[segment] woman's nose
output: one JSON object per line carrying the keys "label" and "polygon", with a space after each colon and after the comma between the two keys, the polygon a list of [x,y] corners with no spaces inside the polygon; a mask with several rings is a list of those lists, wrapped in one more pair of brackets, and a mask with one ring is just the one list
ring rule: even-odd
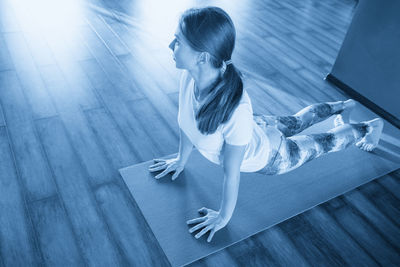
{"label": "woman's nose", "polygon": [[175,38],[174,41],[173,39],[169,45],[169,48],[173,51],[174,51],[176,40]]}

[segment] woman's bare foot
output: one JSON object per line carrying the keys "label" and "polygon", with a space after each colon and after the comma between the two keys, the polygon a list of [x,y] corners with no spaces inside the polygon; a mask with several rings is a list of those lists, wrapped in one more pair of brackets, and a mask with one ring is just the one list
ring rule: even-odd
{"label": "woman's bare foot", "polygon": [[350,114],[355,106],[357,102],[352,99],[349,99],[343,102],[344,106],[344,109],[342,113],[337,115],[335,119],[334,120],[334,126],[337,127],[346,123],[349,123]]}
{"label": "woman's bare foot", "polygon": [[358,142],[356,144],[357,147],[366,151],[372,151],[377,146],[382,132],[383,126],[383,121],[381,118],[377,118],[372,120],[365,122],[368,126],[368,131],[364,137]]}

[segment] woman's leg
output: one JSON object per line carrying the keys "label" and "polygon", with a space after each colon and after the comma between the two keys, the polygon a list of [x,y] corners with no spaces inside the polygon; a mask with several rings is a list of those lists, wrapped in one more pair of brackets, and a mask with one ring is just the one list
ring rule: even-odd
{"label": "woman's leg", "polygon": [[370,121],[351,124],[344,124],[330,130],[326,133],[294,136],[285,138],[283,136],[281,144],[274,158],[261,170],[257,172],[270,175],[282,174],[299,167],[307,162],[324,154],[342,150],[353,144],[359,144],[358,146],[363,149],[366,150],[372,149],[377,146],[383,127],[383,121],[380,119],[375,119]]}
{"label": "woman's leg", "polygon": [[[257,123],[265,123],[268,125],[275,127],[283,133],[287,137],[289,137],[299,133],[305,129],[334,115],[342,113],[346,109],[351,110],[355,104],[355,100],[350,99],[346,101],[329,102],[313,104],[304,108],[295,114],[291,116],[256,115],[255,114],[255,119]],[[349,122],[347,116],[343,117],[341,123]]]}

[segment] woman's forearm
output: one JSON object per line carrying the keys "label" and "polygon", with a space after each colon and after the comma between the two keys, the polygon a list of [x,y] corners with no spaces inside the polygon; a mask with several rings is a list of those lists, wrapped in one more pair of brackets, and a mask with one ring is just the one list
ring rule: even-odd
{"label": "woman's forearm", "polygon": [[182,161],[185,165],[190,155],[193,148],[193,145],[189,139],[186,135],[182,130],[183,129],[179,129],[180,131],[180,136],[179,151],[178,156],[181,161]]}
{"label": "woman's forearm", "polygon": [[223,190],[221,205],[219,210],[220,214],[224,221],[228,222],[232,216],[233,213],[236,205],[238,195],[240,180],[240,173],[231,175],[229,175],[225,173],[224,177]]}

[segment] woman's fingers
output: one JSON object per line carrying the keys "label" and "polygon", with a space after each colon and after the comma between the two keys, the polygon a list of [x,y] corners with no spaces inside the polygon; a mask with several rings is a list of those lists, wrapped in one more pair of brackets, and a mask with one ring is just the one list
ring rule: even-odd
{"label": "woman's fingers", "polygon": [[148,166],[151,168],[153,168],[159,166],[167,164],[164,162],[159,162],[157,163],[156,163],[152,165]]}
{"label": "woman's fingers", "polygon": [[167,159],[163,159],[157,158],[159,159],[153,159],[153,161],[157,163],[158,162],[165,162],[166,160]]}
{"label": "woman's fingers", "polygon": [[168,166],[164,164],[165,165],[154,166],[156,167],[151,167],[150,166],[149,171],[154,172],[152,171],[156,171],[164,169]]}
{"label": "woman's fingers", "polygon": [[191,233],[207,225],[208,223],[208,221],[203,221],[205,222],[200,223],[193,227],[189,229],[190,234]]}
{"label": "woman's fingers", "polygon": [[178,175],[176,170],[175,172],[172,176],[171,180],[174,181],[177,177],[179,174],[178,172]]}
{"label": "woman's fingers", "polygon": [[196,239],[200,238],[200,237],[210,230],[214,227],[213,225],[209,225],[203,229],[197,234],[195,236]]}
{"label": "woman's fingers", "polygon": [[187,224],[192,224],[202,222],[206,220],[206,216],[202,217],[201,217],[190,220],[187,221]]}
{"label": "woman's fingers", "polygon": [[172,158],[174,159],[153,159],[156,163],[150,166],[148,170],[151,172],[153,172],[165,169],[163,172],[155,176],[156,180],[164,176],[168,173],[174,171],[176,172],[172,175],[172,180],[175,180],[183,169],[184,168],[177,164],[177,159]]}
{"label": "woman's fingers", "polygon": [[153,169],[161,166],[166,166],[166,164],[164,163],[159,163],[149,166],[149,169]]}
{"label": "woman's fingers", "polygon": [[159,171],[165,169],[165,166],[159,166],[161,167],[157,167],[153,169],[149,169],[150,173],[151,172]]}
{"label": "woman's fingers", "polygon": [[[152,159],[156,162],[158,162],[154,164],[149,166],[149,170],[152,171],[160,170],[161,169],[156,167],[165,166],[167,165],[165,160],[161,161],[159,160],[161,159]],[[156,168],[158,169],[155,169]]]}
{"label": "woman's fingers", "polygon": [[215,226],[211,231],[207,239],[207,242],[211,242],[212,239],[216,231],[215,230]]}
{"label": "woman's fingers", "polygon": [[176,169],[174,174],[173,175],[171,179],[174,181],[179,175],[182,171],[183,170],[179,168],[177,169]]}
{"label": "woman's fingers", "polygon": [[155,176],[156,179],[158,179],[164,176],[168,173],[174,170],[171,170],[171,165],[169,166],[161,173]]}

